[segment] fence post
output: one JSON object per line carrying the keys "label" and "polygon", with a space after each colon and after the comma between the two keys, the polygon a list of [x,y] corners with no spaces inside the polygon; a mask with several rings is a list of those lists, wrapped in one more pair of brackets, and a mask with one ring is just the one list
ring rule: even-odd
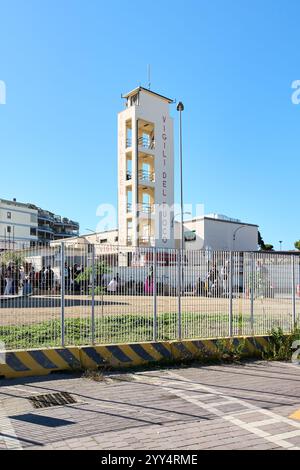
{"label": "fence post", "polygon": [[250,286],[250,319],[251,331],[251,335],[254,336],[254,285],[255,287],[254,280],[254,253],[251,253],[251,269],[250,273],[251,277]]}
{"label": "fence post", "polygon": [[91,301],[91,330],[92,344],[96,343],[95,342],[95,246],[93,243],[92,245],[88,245],[88,247],[91,246],[92,248],[92,273],[91,294],[92,298]]}
{"label": "fence post", "polygon": [[178,305],[178,339],[180,340],[182,339],[181,322],[181,274],[182,276],[181,267],[181,260],[182,252],[179,248],[177,251],[177,256],[178,260],[177,265],[177,285]]}
{"label": "fence post", "polygon": [[153,249],[153,341],[157,342],[157,252],[155,246]]}
{"label": "fence post", "polygon": [[293,328],[295,328],[296,324],[296,299],[295,280],[295,257],[296,256],[292,255],[292,312],[293,324]]}
{"label": "fence post", "polygon": [[64,347],[65,345],[65,249],[64,242],[61,242],[60,257],[60,264],[61,270],[60,268],[61,274],[60,272],[61,290],[61,346]]}
{"label": "fence post", "polygon": [[230,254],[230,258],[229,275],[229,337],[232,337],[233,333],[233,253],[231,250]]}

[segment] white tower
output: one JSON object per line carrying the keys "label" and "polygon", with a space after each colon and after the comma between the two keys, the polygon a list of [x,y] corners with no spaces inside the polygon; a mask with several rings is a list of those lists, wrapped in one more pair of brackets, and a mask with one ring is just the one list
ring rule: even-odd
{"label": "white tower", "polygon": [[122,97],[126,99],[126,109],[118,114],[118,209],[119,245],[152,246],[170,248],[174,247],[173,222],[174,188],[173,120],[169,113],[169,106],[172,100],[142,87],[138,87]]}

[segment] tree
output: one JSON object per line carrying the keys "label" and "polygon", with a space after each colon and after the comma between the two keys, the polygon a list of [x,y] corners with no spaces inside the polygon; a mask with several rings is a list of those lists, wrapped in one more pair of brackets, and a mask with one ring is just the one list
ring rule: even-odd
{"label": "tree", "polygon": [[14,251],[6,251],[0,254],[0,264],[6,265],[10,264],[10,263],[20,267],[20,266],[24,265],[25,261],[25,257],[23,253],[22,252]]}
{"label": "tree", "polygon": [[[96,283],[98,286],[101,281],[103,274],[109,273],[111,271],[110,270],[106,264],[102,262],[99,262],[95,264],[94,271]],[[85,268],[83,272],[78,275],[75,279],[77,282],[88,281],[91,279],[93,270],[92,266],[90,266]]]}
{"label": "tree", "polygon": [[265,249],[265,244],[260,232],[259,230],[258,233],[258,244],[260,248],[261,251],[264,251]]}
{"label": "tree", "polygon": [[274,247],[272,244],[265,244],[265,243],[261,235],[260,231],[258,231],[258,246],[260,247],[260,251],[273,251]]}
{"label": "tree", "polygon": [[273,251],[274,247],[272,244],[265,244],[265,246],[264,250],[267,251]]}
{"label": "tree", "polygon": [[296,249],[300,251],[300,240],[296,240],[298,241],[295,241],[294,245]]}

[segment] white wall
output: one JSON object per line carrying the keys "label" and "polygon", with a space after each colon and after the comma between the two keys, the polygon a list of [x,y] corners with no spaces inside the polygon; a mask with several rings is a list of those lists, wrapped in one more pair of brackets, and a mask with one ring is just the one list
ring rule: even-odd
{"label": "white wall", "polygon": [[[243,223],[234,223],[227,221],[223,221],[220,219],[211,219],[206,217],[184,222],[184,232],[195,231],[196,237],[195,241],[185,242],[184,245],[185,249],[196,250],[208,249],[217,250],[255,251],[257,250],[258,234],[258,227],[254,225],[243,225]],[[178,222],[175,223],[175,229],[176,247],[180,248],[181,230],[181,224]],[[233,241],[234,232],[236,239],[234,243]]]}
{"label": "white wall", "polygon": [[[258,240],[258,226],[247,225],[243,226],[243,223],[238,224],[216,219],[216,220],[205,218],[204,221],[205,247],[214,250],[224,250],[247,251],[256,251],[258,248],[257,244]],[[234,233],[236,238],[235,242],[233,241]]]}

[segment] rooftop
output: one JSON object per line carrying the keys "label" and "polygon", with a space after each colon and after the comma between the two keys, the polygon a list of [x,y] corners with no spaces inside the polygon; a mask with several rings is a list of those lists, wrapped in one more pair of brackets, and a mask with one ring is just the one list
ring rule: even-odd
{"label": "rooftop", "polygon": [[140,86],[136,88],[135,89],[124,95],[122,95],[122,98],[126,98],[126,99],[133,95],[134,95],[139,92],[142,91],[155,96],[162,99],[167,101],[168,103],[172,103],[176,102],[174,100],[157,93],[149,89]]}
{"label": "rooftop", "polygon": [[[199,221],[204,219],[208,220],[212,220],[218,222],[228,223],[246,226],[250,226],[257,227],[259,226],[256,224],[249,223],[245,222],[243,222],[239,219],[233,218],[231,218],[227,216],[219,214],[209,214],[207,215],[197,216],[190,219],[186,219],[185,218],[184,223],[189,223]],[[175,222],[181,224],[179,223],[181,222],[177,221]]]}

